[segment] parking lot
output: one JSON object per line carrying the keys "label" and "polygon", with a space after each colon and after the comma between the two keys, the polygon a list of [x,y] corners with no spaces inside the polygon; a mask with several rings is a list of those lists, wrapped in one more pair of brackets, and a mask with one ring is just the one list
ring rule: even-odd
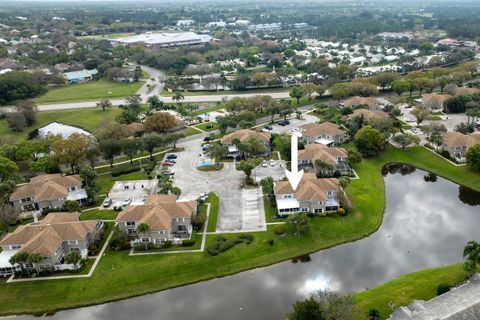
{"label": "parking lot", "polygon": [[285,126],[280,126],[279,124],[275,124],[272,126],[274,130],[271,130],[271,133],[287,133],[292,130],[298,128],[302,125],[309,123],[313,123],[318,121],[319,119],[311,114],[305,113],[301,115],[303,119],[297,119],[295,118],[289,119],[290,122],[291,123]]}
{"label": "parking lot", "polygon": [[156,193],[158,185],[158,179],[154,179],[152,180],[145,180],[123,181],[116,181],[114,185],[111,190],[107,194],[107,198],[111,199],[111,204],[108,206],[101,206],[105,209],[111,209],[116,207],[120,207],[128,205],[142,205],[145,201],[147,196],[152,193]]}

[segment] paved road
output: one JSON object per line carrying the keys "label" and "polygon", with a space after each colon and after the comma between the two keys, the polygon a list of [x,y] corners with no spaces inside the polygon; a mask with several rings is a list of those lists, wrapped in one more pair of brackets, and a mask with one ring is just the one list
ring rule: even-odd
{"label": "paved road", "polygon": [[[251,97],[259,95],[268,95],[275,99],[289,98],[289,92],[272,92],[270,93],[254,93],[236,94],[214,95],[185,96],[183,102],[220,102],[224,100],[230,100],[237,97]],[[43,105],[38,106],[39,111],[43,111],[66,110],[71,109],[96,108],[96,101],[90,101],[88,102],[81,102],[63,103]],[[147,83],[137,92],[142,94],[143,101],[146,101],[147,98],[152,95],[159,95],[164,85],[163,83],[159,84],[157,83],[153,91],[148,92]],[[125,103],[124,99],[110,100],[114,106],[117,106]],[[171,97],[164,97],[160,96],[160,100],[166,103],[171,103],[173,102]],[[149,79],[148,83],[152,83]]]}

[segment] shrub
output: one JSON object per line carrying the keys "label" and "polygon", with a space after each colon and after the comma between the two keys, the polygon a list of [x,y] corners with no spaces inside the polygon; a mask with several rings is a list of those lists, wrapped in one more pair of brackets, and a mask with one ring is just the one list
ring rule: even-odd
{"label": "shrub", "polygon": [[343,208],[339,208],[337,212],[340,216],[344,216],[346,214],[346,210]]}
{"label": "shrub", "polygon": [[89,253],[89,255],[93,256],[97,254],[98,248],[95,244],[91,244],[88,249]]}
{"label": "shrub", "polygon": [[139,166],[135,165],[127,164],[129,165],[123,165],[120,167],[116,168],[112,170],[111,175],[113,177],[118,177],[118,176],[134,172],[142,170],[141,169]]}
{"label": "shrub", "polygon": [[267,242],[268,245],[273,246],[274,244],[274,239],[268,239]]}
{"label": "shrub", "polygon": [[199,230],[201,230],[204,225],[204,224],[206,221],[206,214],[202,212],[203,213],[198,213],[195,217],[193,223],[194,229],[198,231]]}
{"label": "shrub", "polygon": [[149,162],[143,166],[145,171],[148,175],[153,171],[156,165],[156,162]]}
{"label": "shrub", "polygon": [[127,233],[121,230],[117,227],[113,230],[113,234],[110,243],[110,248],[115,251],[127,250],[130,249],[129,237],[128,237]]}
{"label": "shrub", "polygon": [[284,225],[276,225],[273,229],[273,230],[276,235],[285,235],[287,232],[287,227]]}
{"label": "shrub", "polygon": [[437,288],[437,295],[441,295],[449,291],[450,291],[451,287],[449,284],[441,283],[443,284],[440,284]]}
{"label": "shrub", "polygon": [[251,234],[241,234],[237,239],[243,240],[241,241],[247,244],[249,244],[253,242],[254,238],[255,237]]}
{"label": "shrub", "polygon": [[192,239],[188,240],[183,240],[181,245],[183,246],[181,247],[189,247],[195,245],[195,243],[196,241]]}
{"label": "shrub", "polygon": [[168,248],[172,247],[172,243],[173,245],[172,241],[168,240],[166,240],[163,245],[164,248]]}
{"label": "shrub", "polygon": [[447,150],[441,150],[440,154],[447,159],[451,159],[450,154]]}

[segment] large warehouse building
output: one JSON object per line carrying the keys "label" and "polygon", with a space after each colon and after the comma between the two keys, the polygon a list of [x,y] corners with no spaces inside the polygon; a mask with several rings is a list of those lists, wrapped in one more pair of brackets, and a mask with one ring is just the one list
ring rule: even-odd
{"label": "large warehouse building", "polygon": [[126,45],[143,45],[156,48],[168,47],[187,45],[194,45],[203,44],[208,42],[212,40],[212,37],[208,35],[200,35],[193,32],[178,32],[172,33],[168,32],[156,33],[152,33],[148,32],[148,33],[131,36],[117,39],[111,39],[112,42],[120,43]]}

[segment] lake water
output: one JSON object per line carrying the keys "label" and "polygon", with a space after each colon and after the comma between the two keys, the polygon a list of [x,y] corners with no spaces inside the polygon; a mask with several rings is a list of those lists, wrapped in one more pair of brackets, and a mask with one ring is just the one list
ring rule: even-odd
{"label": "lake water", "polygon": [[[469,240],[480,240],[480,193],[459,186],[444,179],[410,167],[394,165],[384,169],[386,189],[386,210],[383,223],[377,232],[364,239],[279,264],[209,281],[117,302],[91,307],[58,312],[52,319],[145,319],[282,319],[295,300],[303,299],[316,290],[327,288],[345,293],[371,288],[403,274],[426,268],[462,262],[462,249]],[[33,317],[23,316],[15,319],[33,319]]]}

